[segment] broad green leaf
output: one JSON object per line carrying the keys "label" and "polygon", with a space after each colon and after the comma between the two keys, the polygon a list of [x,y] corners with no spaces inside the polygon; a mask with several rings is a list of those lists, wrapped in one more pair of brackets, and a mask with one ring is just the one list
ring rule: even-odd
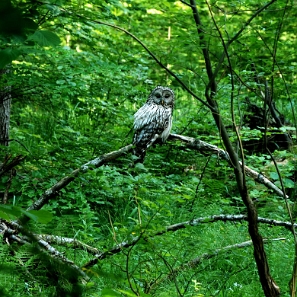
{"label": "broad green leaf", "polygon": [[35,221],[41,223],[45,224],[51,221],[52,219],[52,213],[49,212],[44,210],[34,210],[26,211],[22,210],[22,213],[30,218]]}
{"label": "broad green leaf", "polygon": [[64,80],[57,80],[56,83],[57,84],[62,85],[63,83],[64,85],[66,81]]}
{"label": "broad green leaf", "polygon": [[1,210],[0,211],[0,218],[4,219],[8,221],[12,218],[5,212]]}
{"label": "broad green leaf", "polygon": [[279,178],[278,174],[276,172],[272,172],[269,174],[271,176],[269,177],[275,180],[278,180]]}
{"label": "broad green leaf", "polygon": [[53,214],[50,212],[46,210],[31,210],[28,212],[36,216],[37,217],[37,221],[40,223],[46,224],[47,223],[51,221],[53,217]]}
{"label": "broad green leaf", "polygon": [[7,205],[0,205],[0,210],[4,213],[17,217],[21,215],[21,208],[15,206]]}
{"label": "broad green leaf", "polygon": [[285,178],[283,179],[284,185],[286,188],[294,188],[295,184],[291,179]]}
{"label": "broad green leaf", "polygon": [[60,44],[60,38],[54,33],[50,31],[46,30],[38,30],[33,34],[28,37],[29,42],[30,41],[33,41],[40,45],[41,46],[55,46]]}
{"label": "broad green leaf", "polygon": [[1,217],[8,220],[11,219],[11,215],[15,217],[20,217],[22,213],[23,214],[27,216],[33,220],[40,223],[47,223],[51,221],[52,219],[52,215],[50,212],[43,210],[35,210],[27,211],[20,208],[20,207],[8,205],[0,205],[0,217]]}
{"label": "broad green leaf", "polygon": [[9,48],[5,49],[0,51],[0,69],[3,69],[6,65],[10,63],[14,60],[17,59],[21,52],[20,50]]}

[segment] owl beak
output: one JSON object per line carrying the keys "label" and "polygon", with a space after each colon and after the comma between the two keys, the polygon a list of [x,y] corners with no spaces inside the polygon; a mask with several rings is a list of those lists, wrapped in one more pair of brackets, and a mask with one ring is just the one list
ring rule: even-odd
{"label": "owl beak", "polygon": [[162,99],[161,104],[164,105],[164,100],[163,101]]}

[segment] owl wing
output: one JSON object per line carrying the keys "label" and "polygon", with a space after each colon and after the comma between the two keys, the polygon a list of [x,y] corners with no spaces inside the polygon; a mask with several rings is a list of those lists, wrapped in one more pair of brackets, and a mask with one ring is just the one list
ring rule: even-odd
{"label": "owl wing", "polygon": [[[155,142],[157,138],[161,137],[163,142],[166,140],[169,134],[171,127],[172,122],[171,117],[171,112],[170,110],[159,105],[153,104],[146,104],[136,112],[134,116],[134,128],[135,132],[133,142],[136,146],[145,150],[149,147]],[[168,130],[169,132],[165,134]]]}
{"label": "owl wing", "polygon": [[165,142],[170,132],[171,127],[172,123],[172,110],[159,105],[153,104],[146,104],[136,112],[134,116],[134,126],[135,134],[134,132],[133,144],[135,145],[134,154],[139,158],[138,162],[143,162],[144,157],[148,148],[160,137],[162,142]]}

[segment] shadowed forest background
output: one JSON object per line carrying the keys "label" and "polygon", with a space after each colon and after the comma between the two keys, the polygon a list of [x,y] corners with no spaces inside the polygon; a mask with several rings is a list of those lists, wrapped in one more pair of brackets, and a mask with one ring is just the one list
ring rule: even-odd
{"label": "shadowed forest background", "polygon": [[[0,231],[2,239],[0,246],[0,296],[182,296],[187,297],[222,296],[296,296],[297,280],[296,191],[297,163],[296,159],[297,31],[297,4],[292,0],[193,1],[93,0],[88,1],[70,0],[0,0]],[[157,85],[169,86],[175,93],[172,134],[165,144],[149,147],[143,164],[132,165],[133,114],[145,103],[149,94]]]}

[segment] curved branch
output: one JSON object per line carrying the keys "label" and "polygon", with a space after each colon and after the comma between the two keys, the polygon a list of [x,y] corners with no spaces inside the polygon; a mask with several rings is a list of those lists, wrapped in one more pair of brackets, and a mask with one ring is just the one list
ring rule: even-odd
{"label": "curved branch", "polygon": [[65,246],[70,245],[74,247],[75,248],[80,248],[87,251],[89,253],[94,255],[99,253],[102,252],[98,250],[98,249],[84,243],[74,238],[70,238],[66,237],[51,235],[43,234],[39,234],[41,235],[35,235],[40,239],[49,243],[54,243],[56,244]]}
{"label": "curved branch", "polygon": [[[170,134],[168,140],[179,140],[185,143],[188,148],[196,150],[203,153],[210,153],[215,154],[219,157],[227,161],[232,167],[232,164],[228,152],[221,149],[216,146],[194,138],[176,134]],[[244,170],[246,174],[254,179],[258,183],[260,183],[272,190],[279,196],[284,197],[284,192],[280,189],[267,178],[262,174],[252,169],[247,166],[244,166]],[[243,162],[239,161],[241,167]]]}
{"label": "curved branch", "polygon": [[275,2],[278,0],[272,0],[257,10],[242,26],[242,28],[228,41],[227,46],[228,47],[237,39],[246,28],[253,20],[256,17],[263,11],[266,9]]}
{"label": "curved branch", "polygon": [[130,144],[116,151],[111,152],[103,155],[88,162],[72,172],[71,174],[63,178],[58,182],[50,188],[44,192],[39,199],[34,202],[27,210],[38,210],[42,208],[50,199],[57,196],[60,190],[64,188],[77,177],[79,173],[84,172],[94,167],[98,168],[99,167],[107,163],[112,160],[116,159],[132,150],[133,146],[134,145]]}
{"label": "curved branch", "polygon": [[[56,249],[38,235],[34,234],[15,222],[6,222],[5,220],[1,220],[0,229],[0,234],[2,234],[3,238],[7,238],[12,241],[15,241],[21,244],[25,244],[27,245],[37,243],[35,246],[40,253],[45,253],[47,256],[68,266],[78,275],[82,277],[87,281],[89,278],[85,272],[72,261],[68,259],[65,255]],[[17,231],[16,230],[20,231],[24,235],[22,239],[19,235],[16,235]]]}
{"label": "curved branch", "polygon": [[[220,221],[225,222],[239,222],[248,221],[248,217],[245,215],[214,215],[212,216],[197,218],[167,226],[163,230],[153,233],[149,233],[147,234],[143,233],[138,236],[134,237],[130,240],[124,241],[108,250],[104,252],[100,252],[95,248],[88,246],[81,242],[77,245],[75,239],[67,238],[61,238],[61,241],[58,236],[54,236],[30,234],[30,238],[33,236],[38,243],[52,254],[56,256],[66,263],[70,263],[74,267],[76,267],[72,261],[67,259],[63,259],[63,255],[48,244],[51,240],[58,244],[73,243],[84,250],[87,246],[87,251],[92,254],[94,254],[94,258],[87,263],[83,265],[83,268],[89,268],[95,265],[100,261],[112,255],[118,254],[125,248],[133,247],[140,239],[147,240],[152,237],[164,235],[168,232],[174,232],[189,227],[189,226],[194,227],[204,224],[212,223]],[[24,244],[29,242],[16,235],[18,229],[21,233],[28,234],[28,232],[22,226],[15,222],[11,222],[9,223],[4,220],[1,220],[0,229],[0,234],[3,234],[11,240]],[[292,231],[292,223],[259,217],[257,219],[258,222],[272,226],[284,227],[289,230]],[[295,223],[293,227],[297,229],[297,223]]]}
{"label": "curved branch", "polygon": [[[134,35],[125,29],[122,28],[118,26],[100,21],[90,20],[88,20],[88,21],[107,26],[111,27],[123,32],[131,37],[140,44],[151,57],[155,60],[157,64],[167,72],[178,81],[183,88],[196,99],[211,110],[211,111],[216,112],[216,110],[210,105],[205,101],[198,96],[192,91],[191,91],[185,83],[172,71],[167,67],[155,56],[153,52],[151,52],[147,46],[140,40]],[[75,15],[81,18],[86,18],[77,14]]]}
{"label": "curved branch", "polygon": [[[79,168],[73,171],[67,176],[63,178],[42,194],[27,210],[38,210],[42,208],[49,200],[54,198],[58,195],[60,191],[73,181],[80,173],[84,173],[93,167],[97,168],[131,151],[134,145],[131,144],[112,152],[103,155],[90,161],[83,165]],[[206,153],[217,154],[221,158],[229,162],[232,167],[232,163],[230,160],[229,154],[225,151],[213,145],[194,138],[176,134],[170,134],[169,139],[174,140],[179,140],[186,143],[187,147],[201,152]],[[283,197],[283,192],[264,176],[246,166],[245,167],[245,172],[257,182],[263,184],[268,188],[272,190],[279,195]],[[20,217],[20,222],[24,223],[30,219],[26,216]],[[240,166],[242,166],[241,162],[239,161]]]}
{"label": "curved branch", "polygon": [[[158,286],[165,281],[172,281],[177,275],[186,270],[197,267],[203,260],[207,260],[213,258],[226,251],[236,249],[243,248],[251,246],[253,246],[253,242],[251,240],[232,245],[229,245],[219,249],[217,249],[211,253],[205,253],[181,265],[176,268],[171,270],[168,274],[160,279],[155,280],[150,282],[150,286],[146,292],[147,293],[151,293],[151,291],[155,291],[157,286]],[[272,239],[263,239],[264,243],[270,243],[274,241],[282,241],[286,239],[284,238],[276,238]]]}
{"label": "curved branch", "polygon": [[[98,253],[95,257],[85,264],[84,263],[83,268],[89,268],[97,264],[101,260],[105,259],[109,256],[114,255],[120,253],[123,249],[131,247],[137,244],[140,239],[147,241],[148,239],[156,236],[160,236],[169,232],[174,232],[178,230],[186,228],[190,226],[195,227],[204,224],[216,222],[220,221],[227,222],[237,222],[248,221],[248,217],[245,215],[214,215],[207,217],[202,217],[187,221],[171,225],[166,227],[162,230],[155,233],[149,233],[147,234],[143,233],[139,236],[134,237],[130,240],[124,241],[116,245],[110,249],[104,252]],[[258,217],[257,221],[260,223],[267,224],[273,226],[279,226],[284,227],[287,229],[292,230],[292,226],[290,222],[287,222],[270,219]],[[294,224],[294,228],[297,228],[297,224]]]}

